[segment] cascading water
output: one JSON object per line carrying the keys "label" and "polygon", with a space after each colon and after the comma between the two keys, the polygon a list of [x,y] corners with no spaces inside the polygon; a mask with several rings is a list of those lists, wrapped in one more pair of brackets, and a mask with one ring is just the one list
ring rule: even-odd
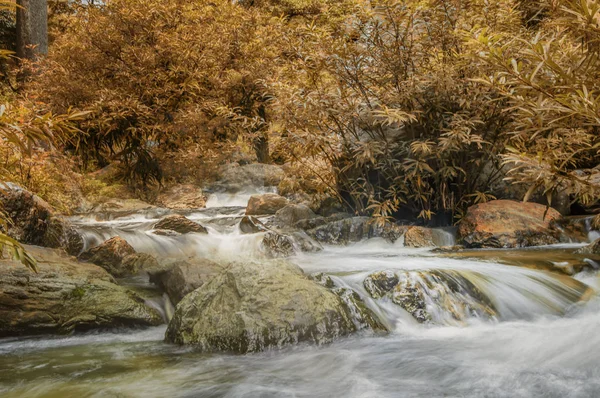
{"label": "cascading water", "polygon": [[[393,244],[377,238],[343,247],[326,246],[322,252],[298,253],[290,259],[308,274],[324,273],[349,298],[356,293],[391,332],[384,337],[366,331],[324,347],[302,346],[246,356],[210,355],[163,343],[164,327],[141,330],[104,331],[74,336],[0,340],[0,395],[6,397],[122,396],[127,397],[282,397],[419,397],[423,396],[500,397],[600,397],[600,302],[590,287],[599,287],[597,274],[589,271],[574,278],[537,269],[501,264],[493,259],[445,257],[425,249],[403,248],[402,239]],[[153,225],[170,211],[160,209],[128,214],[105,214],[81,216],[72,219],[84,236],[86,249],[119,234],[137,250],[163,257],[186,258],[196,256],[221,261],[242,260],[263,255],[260,246],[264,233],[243,235],[237,226],[245,211],[242,207],[212,208],[181,213],[205,226],[210,233],[169,236],[153,234]],[[452,230],[434,231],[435,243],[443,247],[455,244]],[[170,303],[159,293],[150,301],[169,319]],[[141,289],[151,288],[145,279],[133,278],[122,283]],[[541,257],[551,252],[539,251]],[[237,204],[235,197],[228,202]]]}

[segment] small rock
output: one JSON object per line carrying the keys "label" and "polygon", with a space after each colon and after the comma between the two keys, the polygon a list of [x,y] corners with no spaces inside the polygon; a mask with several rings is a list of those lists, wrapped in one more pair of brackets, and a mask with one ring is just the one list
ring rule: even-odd
{"label": "small rock", "polygon": [[580,254],[584,254],[588,255],[589,254],[596,255],[600,255],[600,239],[596,240],[590,244],[578,250],[577,251],[576,253]]}
{"label": "small rock", "polygon": [[123,258],[121,266],[125,275],[136,275],[142,271],[146,271],[156,269],[160,267],[159,263],[155,257],[149,254],[143,253],[134,253],[127,256]]}
{"label": "small rock", "polygon": [[265,234],[261,242],[260,247],[261,252],[268,258],[282,258],[289,257],[295,254],[294,245],[294,241],[290,236],[281,234],[273,231],[270,231]]}
{"label": "small rock", "polygon": [[125,240],[117,236],[112,238],[93,248],[83,253],[79,256],[80,260],[87,261],[99,266],[103,268],[115,277],[121,277],[129,275],[129,270],[123,266],[123,260],[128,256],[136,254],[135,249]]}
{"label": "small rock", "polygon": [[176,214],[174,214],[165,217],[155,224],[154,227],[155,230],[168,230],[177,232],[181,234],[196,233],[207,234],[208,232],[205,227],[195,222],[190,220],[184,216]]}
{"label": "small rock", "polygon": [[244,216],[239,224],[240,231],[245,234],[251,234],[268,231],[270,230],[259,220],[255,217],[251,216]]}
{"label": "small rock", "polygon": [[251,196],[248,203],[246,211],[246,215],[267,215],[274,214],[288,204],[288,200],[285,198],[276,194],[268,193],[269,194],[255,195]]}
{"label": "small rock", "polygon": [[318,217],[307,205],[301,204],[291,204],[282,208],[276,212],[275,217],[273,223],[277,226],[281,228],[294,226],[298,222],[300,221],[313,219]]}
{"label": "small rock", "polygon": [[422,227],[414,226],[410,226],[406,231],[404,235],[404,246],[407,247],[417,248],[430,247],[434,247],[436,246],[433,239],[433,234],[431,229]]}
{"label": "small rock", "polygon": [[384,296],[388,293],[399,283],[399,279],[397,275],[390,271],[384,271],[380,272],[377,272],[370,275],[364,280],[363,284],[366,290],[373,298],[378,299]]}

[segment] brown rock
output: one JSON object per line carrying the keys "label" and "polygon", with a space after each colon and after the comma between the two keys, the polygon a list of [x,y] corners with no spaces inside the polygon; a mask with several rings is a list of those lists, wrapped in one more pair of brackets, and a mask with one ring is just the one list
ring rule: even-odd
{"label": "brown rock", "polygon": [[184,216],[176,214],[174,214],[165,217],[158,222],[154,225],[154,229],[159,230],[168,230],[177,232],[182,234],[191,233],[201,233],[206,234],[208,232],[205,227],[195,222],[190,220]]}
{"label": "brown rock", "polygon": [[127,266],[123,266],[123,262],[126,257],[136,254],[135,249],[125,240],[117,236],[112,238],[93,248],[81,254],[79,258],[82,260],[90,262],[103,268],[115,277],[121,277],[130,275],[130,271]]}
{"label": "brown rock", "polygon": [[255,195],[251,196],[246,209],[246,215],[267,215],[274,214],[288,204],[288,200],[285,198],[276,194],[268,193],[269,194]]}
{"label": "brown rock", "polygon": [[458,234],[459,240],[468,248],[481,248],[485,247],[500,248],[512,248],[554,244],[559,242],[560,232],[552,221],[562,218],[559,212],[540,204],[519,202],[507,200],[496,200],[470,207],[459,225]]}

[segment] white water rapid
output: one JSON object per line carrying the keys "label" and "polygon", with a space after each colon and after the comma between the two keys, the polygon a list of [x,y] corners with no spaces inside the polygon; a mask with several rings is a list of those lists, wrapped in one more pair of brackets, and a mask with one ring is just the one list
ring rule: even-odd
{"label": "white water rapid", "polygon": [[[97,332],[59,337],[38,337],[0,340],[0,397],[396,397],[600,397],[600,302],[593,289],[600,287],[596,271],[587,271],[572,278],[543,270],[499,263],[494,257],[476,256],[450,257],[424,249],[404,248],[401,239],[394,244],[376,238],[347,246],[326,246],[322,252],[297,254],[290,259],[309,274],[326,273],[339,286],[353,289],[392,332],[384,336],[364,332],[325,346],[301,345],[263,353],[239,356],[201,353],[162,342],[166,326],[141,330],[124,330]],[[152,225],[169,211],[154,210],[128,214],[87,215],[71,219],[83,234],[88,249],[115,235],[123,237],[138,251],[165,257],[183,257],[196,256],[226,261],[260,257],[261,234],[242,235],[237,225],[244,212],[242,198],[213,198],[211,205],[231,205],[181,213],[207,227],[209,235],[158,236],[152,233]],[[427,314],[426,322],[420,324],[407,307],[397,304],[407,298],[390,293],[374,300],[365,287],[365,280],[371,275],[382,272],[418,295],[420,306],[414,311]],[[567,256],[576,246],[535,248],[532,255],[551,262],[557,252]],[[448,246],[454,244],[452,229],[435,232],[436,244]]]}

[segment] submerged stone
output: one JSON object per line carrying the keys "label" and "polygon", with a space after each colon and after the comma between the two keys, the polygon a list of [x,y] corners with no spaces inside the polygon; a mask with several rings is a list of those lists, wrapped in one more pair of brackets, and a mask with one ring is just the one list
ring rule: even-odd
{"label": "submerged stone", "polygon": [[394,303],[400,306],[421,323],[451,324],[457,322],[463,322],[472,317],[491,318],[497,314],[490,299],[477,288],[473,283],[456,271],[434,271],[403,271],[396,273],[389,271],[373,273],[366,278],[364,282],[365,289],[375,300],[386,296]]}
{"label": "submerged stone", "polygon": [[181,234],[196,233],[207,234],[208,232],[205,227],[181,215],[173,214],[163,218],[154,225],[154,229],[159,230],[165,230],[174,231]]}
{"label": "submerged stone", "polygon": [[383,271],[374,273],[368,276],[363,283],[366,290],[373,298],[377,299],[382,297],[388,293],[398,284],[399,280],[398,276],[391,271]]}

